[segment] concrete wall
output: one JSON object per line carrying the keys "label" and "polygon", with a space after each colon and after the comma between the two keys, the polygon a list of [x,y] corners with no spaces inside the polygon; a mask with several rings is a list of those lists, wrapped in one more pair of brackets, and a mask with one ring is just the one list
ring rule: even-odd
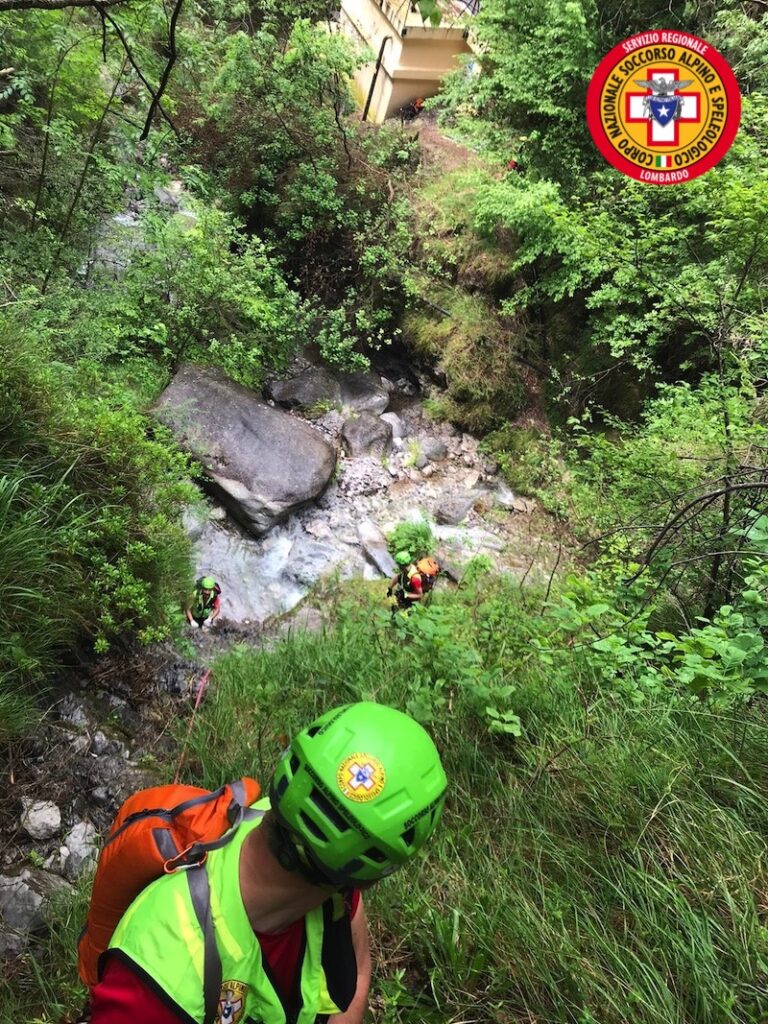
{"label": "concrete wall", "polygon": [[419,15],[412,11],[408,0],[341,0],[340,29],[357,44],[368,48],[373,59],[358,70],[353,85],[353,91],[362,110],[369,92],[380,47],[384,44],[383,55],[368,113],[368,120],[379,123],[403,105],[418,97],[427,98],[438,93],[441,77],[456,64],[459,54],[470,52],[463,28],[454,24],[447,27],[424,26]]}

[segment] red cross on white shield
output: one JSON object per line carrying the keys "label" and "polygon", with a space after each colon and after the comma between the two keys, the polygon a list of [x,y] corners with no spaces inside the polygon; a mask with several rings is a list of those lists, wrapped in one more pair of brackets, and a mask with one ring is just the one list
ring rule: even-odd
{"label": "red cross on white shield", "polygon": [[[651,89],[641,92],[626,92],[625,97],[625,120],[629,123],[639,123],[644,122],[647,126],[647,146],[679,146],[679,123],[701,123],[701,94],[697,92],[679,93],[676,88],[673,94],[680,97],[681,109],[680,117],[663,126],[656,121],[648,118],[644,103],[645,99],[653,94]],[[647,80],[666,79],[680,80],[679,70],[675,68],[648,69]]]}

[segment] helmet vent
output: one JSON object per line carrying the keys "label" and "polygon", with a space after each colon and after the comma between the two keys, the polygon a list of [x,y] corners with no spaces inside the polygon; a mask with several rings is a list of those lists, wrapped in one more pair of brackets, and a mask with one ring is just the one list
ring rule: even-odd
{"label": "helmet vent", "polygon": [[377,863],[383,863],[387,861],[387,856],[379,849],[375,847],[371,847],[362,855],[366,858]]}
{"label": "helmet vent", "polygon": [[412,826],[403,833],[401,837],[406,845],[407,846],[412,846],[415,836],[415,826]]}
{"label": "helmet vent", "polygon": [[292,776],[296,773],[300,765],[300,761],[296,754],[293,754],[290,759],[289,764]]}
{"label": "helmet vent", "polygon": [[328,836],[323,831],[319,825],[305,813],[301,811],[300,817],[308,832],[318,839],[323,842],[328,842]]}
{"label": "helmet vent", "polygon": [[364,863],[359,858],[354,858],[345,864],[341,869],[340,873],[345,876],[354,878],[355,874],[365,867]]}
{"label": "helmet vent", "polygon": [[314,737],[320,730],[320,726],[316,725],[311,725],[306,731],[306,735],[310,738]]}
{"label": "helmet vent", "polygon": [[275,791],[275,799],[278,803],[283,796],[289,784],[287,776],[283,775],[278,782]]}
{"label": "helmet vent", "polygon": [[330,801],[316,788],[313,788],[310,795],[310,799],[314,804],[339,832],[346,832],[350,827]]}

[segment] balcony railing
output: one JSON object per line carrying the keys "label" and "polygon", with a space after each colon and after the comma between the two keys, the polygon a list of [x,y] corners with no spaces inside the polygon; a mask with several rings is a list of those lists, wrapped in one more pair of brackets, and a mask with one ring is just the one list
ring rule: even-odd
{"label": "balcony railing", "polygon": [[[376,0],[379,7],[397,32],[402,35],[404,30],[412,28],[430,28],[431,26],[423,21],[417,3],[413,0]],[[439,28],[448,28],[465,27],[462,22],[463,16],[477,14],[480,8],[480,0],[438,0],[443,19]]]}

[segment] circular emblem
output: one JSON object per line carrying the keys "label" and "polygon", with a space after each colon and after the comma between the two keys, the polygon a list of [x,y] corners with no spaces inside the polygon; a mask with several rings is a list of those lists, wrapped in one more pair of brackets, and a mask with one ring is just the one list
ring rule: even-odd
{"label": "circular emblem", "polygon": [[337,773],[337,783],[343,795],[354,802],[366,802],[371,800],[381,793],[385,785],[386,777],[384,766],[378,759],[367,753],[359,752],[348,756],[339,766]]}
{"label": "circular emblem", "polygon": [[614,47],[600,63],[591,80],[587,95],[587,118],[592,137],[605,159],[624,174],[641,181],[662,186],[690,181],[714,167],[730,148],[738,129],[741,112],[741,98],[735,76],[723,56],[708,43],[684,32],[659,30],[637,34]]}

